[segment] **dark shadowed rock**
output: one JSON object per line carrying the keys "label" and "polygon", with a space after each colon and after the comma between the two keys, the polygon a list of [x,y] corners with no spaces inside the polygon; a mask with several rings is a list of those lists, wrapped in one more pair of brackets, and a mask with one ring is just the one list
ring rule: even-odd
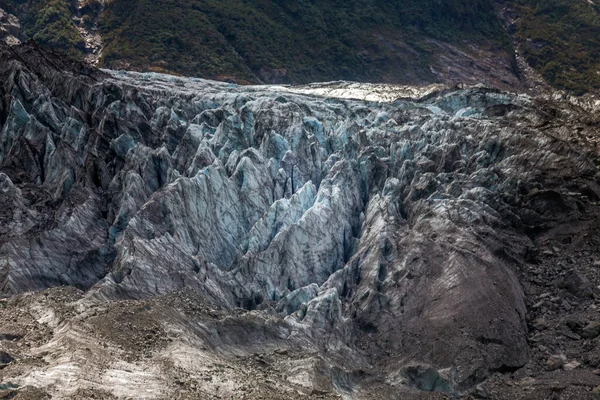
{"label": "dark shadowed rock", "polygon": [[2,369],[6,367],[9,364],[14,361],[13,357],[8,353],[4,351],[0,351],[0,369]]}
{"label": "dark shadowed rock", "polygon": [[581,336],[584,338],[589,339],[593,339],[598,336],[600,335],[600,322],[597,321],[591,322],[581,329]]}
{"label": "dark shadowed rock", "polygon": [[562,281],[561,280],[558,286],[564,288],[574,295],[582,298],[591,296],[593,292],[592,290],[592,286],[589,280],[585,275],[578,271],[574,270],[569,270],[565,275]]}
{"label": "dark shadowed rock", "polygon": [[441,392],[450,394],[454,394],[454,390],[451,377],[444,377],[434,368],[428,365],[420,365],[412,365],[405,367],[403,373],[406,380],[406,384],[417,389],[432,392]]}

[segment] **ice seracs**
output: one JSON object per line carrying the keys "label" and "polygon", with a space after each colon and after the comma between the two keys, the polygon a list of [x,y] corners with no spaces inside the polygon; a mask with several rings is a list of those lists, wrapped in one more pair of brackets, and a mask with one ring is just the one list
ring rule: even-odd
{"label": "ice seracs", "polygon": [[594,182],[598,155],[586,148],[585,135],[592,135],[593,125],[579,123],[596,116],[571,102],[531,97],[480,87],[457,89],[432,87],[424,89],[348,83],[315,84],[300,88],[244,86],[157,74],[99,71],[44,52],[31,43],[14,51],[1,46],[0,169],[1,205],[16,212],[3,214],[3,222],[14,228],[0,230],[0,293],[5,296],[66,284],[86,291],[84,298],[91,303],[153,298],[189,290],[219,309],[253,311],[247,337],[226,335],[219,327],[250,320],[227,319],[193,330],[225,355],[248,351],[255,341],[268,349],[284,345],[314,355],[302,368],[318,368],[333,390],[349,396],[360,392],[368,377],[379,376],[389,390],[437,390],[459,395],[497,371],[516,370],[529,362],[525,297],[517,275],[541,233],[582,218],[596,218],[600,193]]}

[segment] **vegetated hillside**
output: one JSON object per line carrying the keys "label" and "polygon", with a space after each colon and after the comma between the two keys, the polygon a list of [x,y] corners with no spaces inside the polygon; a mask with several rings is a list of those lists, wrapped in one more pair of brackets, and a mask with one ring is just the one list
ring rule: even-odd
{"label": "vegetated hillside", "polygon": [[45,47],[63,52],[72,57],[79,58],[82,56],[85,45],[83,40],[72,20],[72,16],[75,12],[75,5],[66,0],[0,0],[0,8],[18,16],[24,29],[24,38],[33,39],[41,45]]}
{"label": "vegetated hillside", "polygon": [[517,25],[517,35],[522,43],[521,48],[524,55],[532,67],[540,72],[547,81],[557,88],[570,90],[581,93],[600,88],[600,6],[596,0],[514,0],[514,5],[519,19]]}
{"label": "vegetated hillside", "polygon": [[230,76],[244,80],[306,82],[339,79],[382,81],[433,80],[429,59],[436,48],[427,39],[458,43],[466,39],[473,43],[492,38],[504,49],[510,49],[510,43],[487,0],[466,1],[458,0],[445,2],[414,0],[400,2],[377,0],[326,1],[240,0],[183,0],[113,0],[108,2],[101,22],[106,41],[104,66],[124,65],[132,68],[174,71],[184,74],[218,78]]}
{"label": "vegetated hillside", "polygon": [[[600,29],[599,6],[592,0],[428,0],[304,1],[262,0],[92,0],[0,0],[0,7],[18,16],[23,26],[22,40],[32,38],[44,46],[81,58],[94,51],[101,66],[118,69],[147,70],[241,82],[298,83],[344,79],[362,81],[403,83],[452,82],[482,83],[505,88],[524,88],[513,54],[513,44],[496,13],[498,4],[512,11],[512,35],[526,60],[553,86],[580,94],[600,87]],[[94,32],[99,29],[105,47],[85,45],[89,38],[82,38],[81,28]]]}

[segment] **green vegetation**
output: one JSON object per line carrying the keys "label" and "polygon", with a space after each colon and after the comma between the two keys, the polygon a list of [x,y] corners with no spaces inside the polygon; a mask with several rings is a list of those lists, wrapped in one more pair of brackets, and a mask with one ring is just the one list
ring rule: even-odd
{"label": "green vegetation", "polygon": [[[241,82],[277,81],[298,83],[340,79],[366,81],[407,82],[436,80],[429,67],[440,48],[435,41],[455,44],[459,47],[474,43],[486,44],[512,55],[512,43],[499,21],[491,0],[138,0],[107,0],[103,14],[98,0],[87,0],[82,10],[83,23],[90,28],[100,17],[100,28],[106,45],[101,62],[106,67],[159,71]],[[525,59],[555,87],[579,93],[600,89],[600,4],[600,0],[505,0],[514,6],[518,19],[517,33]],[[0,0],[0,7],[18,16],[23,24],[25,39],[32,38],[43,45],[80,58],[84,51],[84,43],[71,18],[75,10],[75,0]]]}
{"label": "green vegetation", "polygon": [[24,34],[26,39],[33,39],[41,45],[52,49],[59,50],[75,58],[81,58],[85,45],[78,31],[72,21],[71,16],[73,12],[72,6],[68,0],[42,0],[14,1],[0,0],[0,6],[15,14],[19,17],[24,28]]}
{"label": "green vegetation", "polygon": [[600,7],[597,0],[590,2],[586,0],[514,0],[520,18],[517,34],[523,43],[522,47],[524,55],[532,67],[540,72],[547,81],[557,88],[569,90],[579,94],[600,89]]}
{"label": "green vegetation", "polygon": [[104,65],[118,67],[121,63],[132,68],[174,72],[191,75],[216,77],[230,75],[253,81],[252,73],[244,64],[243,60],[235,54],[223,37],[201,11],[194,2],[173,0],[137,0],[131,1],[119,0],[107,3],[101,22],[101,26],[106,46],[104,52]]}
{"label": "green vegetation", "polygon": [[501,46],[510,47],[508,36],[504,32],[488,0],[453,0],[440,2],[436,0],[406,0],[402,2],[383,0],[302,0],[296,1],[276,0],[109,0],[101,23],[106,42],[104,65],[113,66],[128,65],[133,68],[163,70],[214,78],[233,77],[243,81],[276,80],[299,82],[340,79],[384,81],[428,80],[432,78],[427,63],[432,46],[428,38],[458,43],[465,39],[472,41],[501,38]]}

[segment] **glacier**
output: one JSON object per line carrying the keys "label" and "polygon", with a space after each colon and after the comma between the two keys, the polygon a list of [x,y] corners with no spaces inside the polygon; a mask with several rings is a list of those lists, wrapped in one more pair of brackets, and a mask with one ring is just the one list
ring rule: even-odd
{"label": "glacier", "polygon": [[300,87],[246,86],[152,73],[97,70],[27,44],[13,49],[0,44],[0,266],[0,294],[8,298],[55,287],[73,287],[82,292],[76,306],[84,310],[116,302],[166,298],[175,293],[191,292],[210,307],[235,316],[223,319],[189,322],[193,336],[223,359],[275,351],[307,355],[284,368],[296,372],[285,382],[317,392],[336,393],[348,398],[368,398],[369,387],[405,396],[425,390],[460,396],[498,371],[515,371],[530,362],[526,298],[520,278],[531,256],[565,225],[597,223],[600,194],[597,153],[589,149],[597,112],[571,100],[505,92],[481,86],[415,88],[337,82]]}

